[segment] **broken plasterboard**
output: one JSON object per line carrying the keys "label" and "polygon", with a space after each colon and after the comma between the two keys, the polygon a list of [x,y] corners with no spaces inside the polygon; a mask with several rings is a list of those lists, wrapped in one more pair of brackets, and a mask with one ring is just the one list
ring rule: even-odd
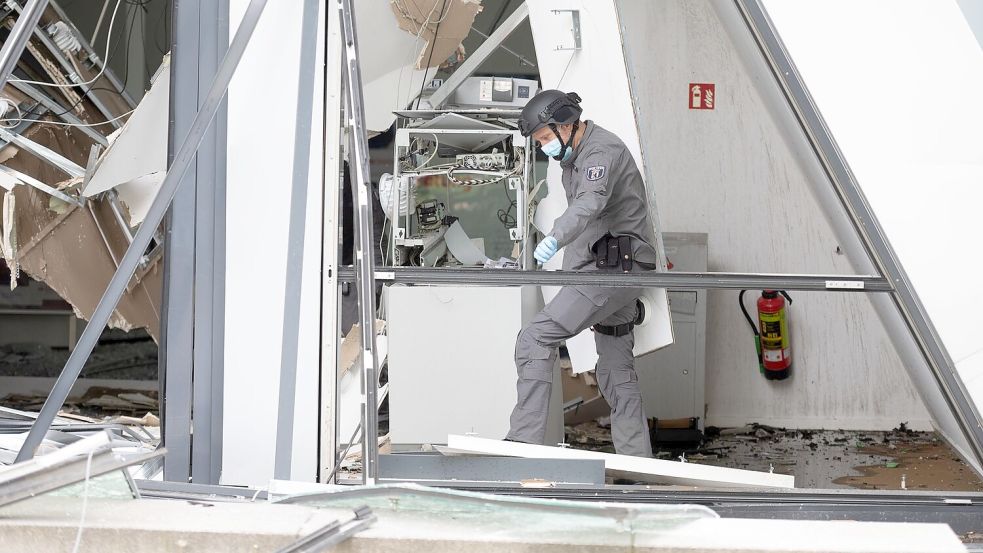
{"label": "broken plasterboard", "polygon": [[0,255],[4,260],[10,272],[10,290],[16,289],[17,284],[17,279],[19,275],[19,266],[17,260],[16,219],[15,214],[15,196],[11,191],[3,195],[0,217]]}
{"label": "broken plasterboard", "polygon": [[115,133],[112,142],[96,163],[95,168],[84,187],[83,196],[90,197],[114,188],[118,190],[122,202],[128,206],[131,218],[130,225],[136,225],[141,221],[154,197],[166,171],[169,104],[169,56],[165,56],[150,91],[146,94],[123,127]]}
{"label": "broken plasterboard", "polygon": [[457,52],[463,41],[469,34],[476,15],[483,10],[480,0],[392,0],[391,6],[398,22],[399,28],[427,42],[418,57],[415,67],[419,69],[441,66]]}
{"label": "broken plasterboard", "polygon": [[687,462],[672,461],[573,449],[504,441],[458,435],[448,435],[448,451],[454,453],[477,454],[546,459],[598,459],[604,461],[606,470],[610,475],[648,482],[672,485],[737,488],[794,488],[794,476],[718,467]]}

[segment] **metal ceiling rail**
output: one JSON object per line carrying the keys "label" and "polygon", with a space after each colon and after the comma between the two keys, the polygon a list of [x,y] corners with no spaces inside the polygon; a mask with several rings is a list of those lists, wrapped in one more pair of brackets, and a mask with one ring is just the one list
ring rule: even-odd
{"label": "metal ceiling rail", "polygon": [[[457,284],[498,286],[531,285],[547,286],[590,285],[605,287],[648,287],[714,289],[775,289],[791,291],[892,292],[891,282],[880,277],[868,275],[822,275],[662,272],[631,273],[590,271],[525,271],[505,269],[395,267],[376,267],[375,280],[399,284]],[[352,266],[339,267],[338,279],[342,281],[353,281],[355,276]]]}
{"label": "metal ceiling rail", "polygon": [[[67,57],[66,53],[60,49],[45,29],[37,25],[33,32],[59,64],[65,73],[66,80],[73,83],[82,83],[86,78],[77,72]],[[98,84],[94,82],[88,91],[83,90],[82,96],[87,97],[92,104],[104,115],[107,124],[119,129],[123,124],[116,118],[117,114],[111,111],[93,90]],[[82,39],[81,35],[74,26],[70,27],[76,39]],[[12,2],[15,11],[21,11],[20,6]],[[106,71],[102,76],[110,75],[111,71]],[[67,18],[62,18],[62,21],[68,23]],[[98,66],[94,72],[98,73]]]}
{"label": "metal ceiling rail", "polygon": [[934,379],[954,419],[976,458],[977,466],[983,466],[983,421],[956,369],[954,363],[913,287],[911,282],[857,181],[790,57],[761,0],[734,0],[735,4],[818,159],[864,247],[869,258],[881,275],[888,279],[894,287],[891,298],[907,329],[910,339],[916,344]]}
{"label": "metal ceiling rail", "polygon": [[13,71],[37,24],[49,0],[29,0],[18,17],[0,51],[0,90],[4,87]]}
{"label": "metal ceiling rail", "polygon": [[[82,48],[86,53],[90,62],[97,71],[102,69],[109,61],[100,59],[93,47],[85,36],[80,32],[66,13],[60,6],[57,1],[51,0],[50,6],[61,20],[69,26]],[[138,104],[129,93],[124,89],[123,84],[115,74],[116,73],[107,69],[103,74],[113,85],[121,97],[126,101],[130,108],[135,108]]]}
{"label": "metal ceiling rail", "polygon": [[251,0],[234,37],[187,135],[180,146],[143,223],[125,253],[105,292],[93,312],[89,322],[45,402],[17,457],[17,461],[24,461],[33,457],[44,436],[67,397],[129,283],[191,164],[208,128],[214,118],[268,0]]}

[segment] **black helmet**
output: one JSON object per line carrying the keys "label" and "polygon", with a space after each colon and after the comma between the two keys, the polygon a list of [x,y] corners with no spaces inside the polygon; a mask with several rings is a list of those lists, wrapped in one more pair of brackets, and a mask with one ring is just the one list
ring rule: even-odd
{"label": "black helmet", "polygon": [[527,137],[540,128],[547,125],[560,125],[573,123],[579,120],[583,110],[579,105],[581,99],[577,93],[573,92],[565,93],[559,90],[552,89],[541,91],[530,100],[522,110],[518,125],[520,132]]}

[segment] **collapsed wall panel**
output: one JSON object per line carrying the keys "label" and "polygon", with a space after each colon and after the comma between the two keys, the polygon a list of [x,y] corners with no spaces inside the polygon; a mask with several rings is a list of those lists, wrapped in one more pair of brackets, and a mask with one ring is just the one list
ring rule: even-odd
{"label": "collapsed wall panel", "polygon": [[[70,304],[80,318],[88,319],[97,304],[116,269],[116,262],[125,252],[128,241],[110,208],[108,200],[90,199],[85,207],[71,205],[24,185],[19,185],[4,194],[13,194],[16,200],[15,224],[16,228],[17,262],[21,270],[37,280],[43,281]],[[150,257],[131,282],[110,323],[110,327],[124,329],[145,328],[156,341],[159,337],[159,321],[161,288],[160,255]],[[73,129],[67,130],[36,125],[25,136],[41,145],[51,149],[80,165],[84,165],[91,141]],[[8,167],[48,183],[65,182],[68,176],[28,152],[18,151],[8,145],[2,153],[5,157],[17,151],[3,163]]]}

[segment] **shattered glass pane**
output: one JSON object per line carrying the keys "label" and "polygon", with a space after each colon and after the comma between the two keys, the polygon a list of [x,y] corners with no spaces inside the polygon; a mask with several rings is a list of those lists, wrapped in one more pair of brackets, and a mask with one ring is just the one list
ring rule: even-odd
{"label": "shattered glass pane", "polygon": [[462,538],[476,535],[550,543],[581,544],[633,544],[637,538],[672,531],[698,520],[719,517],[711,509],[695,505],[635,505],[608,503],[597,503],[501,496],[409,485],[385,485],[381,486],[348,488],[335,492],[290,496],[278,501],[327,508],[354,508],[368,506],[381,518],[400,526],[403,531],[423,537],[433,532],[448,533],[460,532]]}

